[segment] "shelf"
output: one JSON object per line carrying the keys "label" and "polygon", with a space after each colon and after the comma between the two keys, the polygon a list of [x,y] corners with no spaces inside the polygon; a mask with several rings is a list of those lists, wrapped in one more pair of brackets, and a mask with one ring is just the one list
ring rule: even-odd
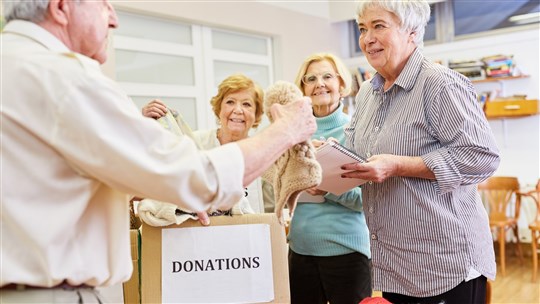
{"label": "shelf", "polygon": [[493,82],[497,82],[505,80],[510,80],[527,78],[531,76],[528,75],[523,75],[519,76],[513,76],[495,77],[488,77],[484,79],[478,80],[471,80],[472,83],[482,83]]}
{"label": "shelf", "polygon": [[484,111],[487,119],[493,119],[504,118],[517,117],[521,117],[535,115],[539,114],[538,100],[534,99],[535,100],[521,99],[515,100],[509,99],[511,100],[503,100],[499,101],[495,100],[486,102],[485,104]]}

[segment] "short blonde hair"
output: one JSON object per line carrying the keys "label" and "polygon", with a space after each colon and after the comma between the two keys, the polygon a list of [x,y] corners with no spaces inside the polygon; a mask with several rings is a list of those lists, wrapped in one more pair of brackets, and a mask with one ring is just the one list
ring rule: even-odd
{"label": "short blonde hair", "polygon": [[216,96],[212,97],[211,104],[214,114],[218,119],[221,109],[221,105],[224,98],[229,94],[244,90],[251,90],[255,104],[255,121],[252,128],[257,128],[261,121],[263,113],[263,100],[264,94],[262,88],[256,83],[253,80],[242,74],[233,74],[222,81],[218,87],[218,92]]}
{"label": "short blonde hair", "polygon": [[327,61],[331,63],[339,75],[341,89],[340,91],[341,97],[345,97],[349,95],[351,91],[352,83],[352,78],[349,70],[342,61],[336,56],[330,53],[315,53],[310,55],[305,59],[300,68],[298,72],[295,80],[295,84],[300,88],[303,94],[305,94],[304,84],[302,81],[302,79],[305,75],[310,64],[314,62]]}

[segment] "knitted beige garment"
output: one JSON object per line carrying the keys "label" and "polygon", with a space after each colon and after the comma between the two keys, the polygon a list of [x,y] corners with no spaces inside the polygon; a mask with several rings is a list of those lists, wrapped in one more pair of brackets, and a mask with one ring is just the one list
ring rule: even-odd
{"label": "knitted beige garment", "polygon": [[[283,224],[283,209],[288,206],[290,214],[292,214],[296,205],[299,194],[305,190],[319,185],[322,178],[322,170],[315,157],[315,149],[309,140],[295,145],[284,153],[263,175],[263,178],[274,186],[275,207],[274,211]],[[300,99],[303,95],[296,85],[285,81],[278,81],[266,89],[265,96],[264,107],[268,117],[271,122],[273,121],[270,111],[270,107],[275,103],[284,105],[290,102]]]}
{"label": "knitted beige garment", "polygon": [[[198,215],[194,212],[183,210],[176,205],[171,203],[164,202],[148,199],[144,199],[137,203],[137,212],[136,212],[143,222],[151,226],[157,227],[168,226],[174,224],[180,224],[189,219],[198,220]],[[246,198],[242,198],[239,203],[235,204],[231,210],[223,211],[218,210],[213,212],[208,212],[209,216],[232,215],[254,214],[255,213],[249,204],[249,202]]]}

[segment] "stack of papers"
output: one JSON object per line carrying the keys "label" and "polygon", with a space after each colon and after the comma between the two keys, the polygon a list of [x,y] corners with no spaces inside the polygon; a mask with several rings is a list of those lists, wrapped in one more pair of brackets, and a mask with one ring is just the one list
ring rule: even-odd
{"label": "stack of papers", "polygon": [[350,163],[367,162],[366,160],[355,153],[349,150],[337,142],[329,140],[316,149],[316,160],[320,163],[322,170],[322,183],[316,188],[338,195],[348,191],[353,188],[365,183],[368,181],[352,178],[342,178],[341,175],[347,171],[341,169],[341,166]]}

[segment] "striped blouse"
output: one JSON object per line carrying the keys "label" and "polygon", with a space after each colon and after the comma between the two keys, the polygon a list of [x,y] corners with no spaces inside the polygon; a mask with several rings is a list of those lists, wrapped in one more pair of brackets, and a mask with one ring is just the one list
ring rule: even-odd
{"label": "striped blouse", "polygon": [[371,239],[374,289],[417,297],[428,297],[443,293],[462,283],[472,268],[490,279],[494,279],[496,271],[494,252],[487,214],[477,192],[477,184],[493,174],[500,162],[494,137],[482,111],[477,102],[474,88],[467,78],[441,65],[429,62],[417,48],[413,53],[396,81],[387,91],[383,91],[384,79],[378,74],[370,81],[364,82],[356,98],[356,111],[350,125],[346,130],[346,144],[360,155],[368,157],[379,154],[389,154],[421,157],[426,165],[436,175],[436,180],[402,177],[392,177],[381,183],[367,183],[362,186],[364,208]]}

